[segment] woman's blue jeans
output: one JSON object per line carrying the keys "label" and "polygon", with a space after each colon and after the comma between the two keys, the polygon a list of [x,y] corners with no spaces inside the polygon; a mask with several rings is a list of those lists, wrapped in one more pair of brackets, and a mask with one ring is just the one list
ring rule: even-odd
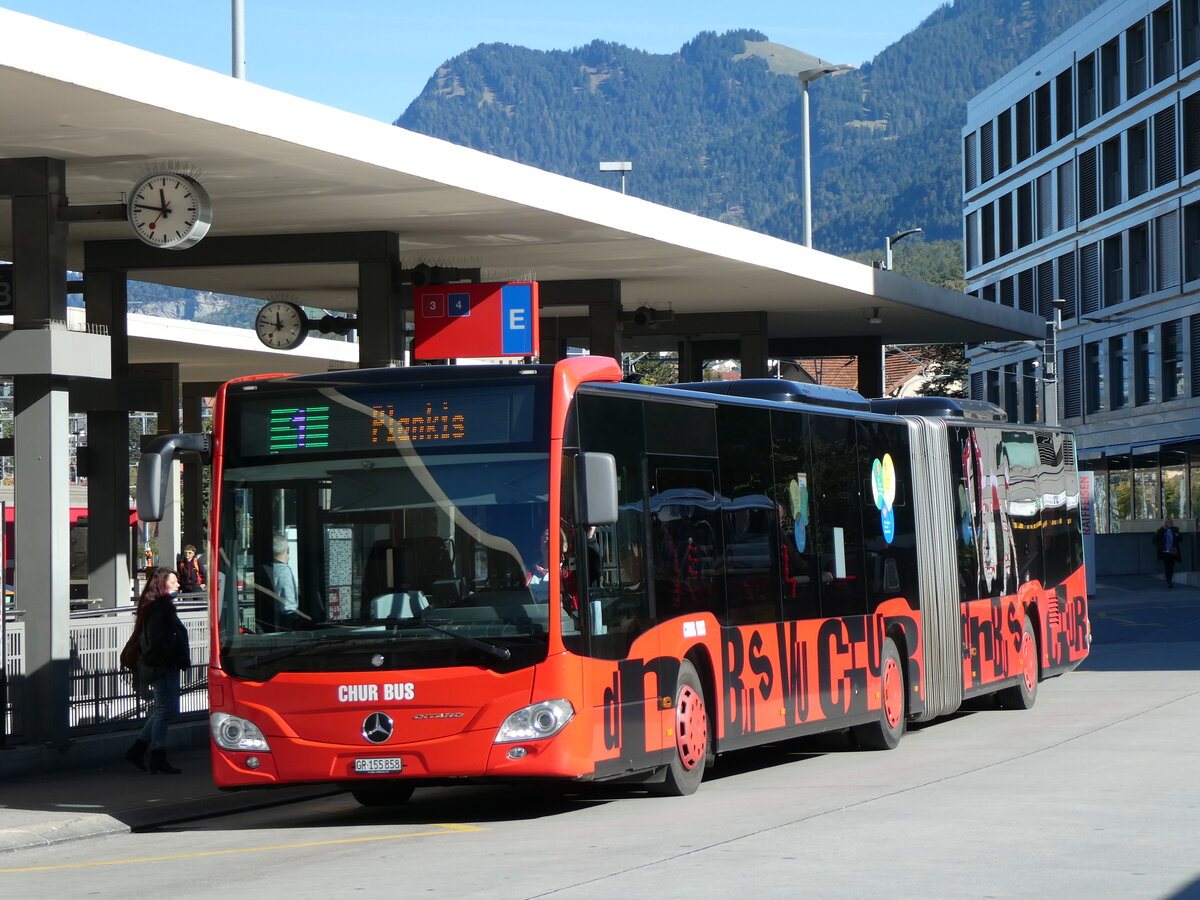
{"label": "woman's blue jeans", "polygon": [[153,708],[142,729],[140,739],[147,742],[151,750],[165,750],[167,745],[167,728],[179,713],[180,673],[175,671],[156,679],[148,684],[153,696]]}

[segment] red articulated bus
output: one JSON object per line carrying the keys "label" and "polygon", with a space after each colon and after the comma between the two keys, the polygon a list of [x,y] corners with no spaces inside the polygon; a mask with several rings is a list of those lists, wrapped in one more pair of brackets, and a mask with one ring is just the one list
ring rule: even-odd
{"label": "red articulated bus", "polygon": [[1090,643],[1073,436],[1063,431],[1006,423],[995,406],[967,401],[867,401],[854,392],[766,379],[660,387],[623,383],[619,364],[602,357],[576,357],[551,365],[400,368],[241,379],[226,384],[218,397],[214,436],[172,435],[142,459],[139,510],[153,519],[170,458],[199,451],[213,466],[210,697],[214,777],[224,787],[339,782],[365,804],[403,803],[416,786],[474,779],[624,781],[676,796],[693,792],[717,755],[752,745],[847,728],[863,748],[894,748],[909,723],[952,713],[967,698],[994,692],[1008,707],[1031,707],[1041,680],[1074,669]]}

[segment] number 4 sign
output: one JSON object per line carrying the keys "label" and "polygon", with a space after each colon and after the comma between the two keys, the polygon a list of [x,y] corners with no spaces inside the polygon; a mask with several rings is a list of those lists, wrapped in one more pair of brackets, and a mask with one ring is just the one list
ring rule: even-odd
{"label": "number 4 sign", "polygon": [[533,282],[425,286],[414,289],[414,357],[418,359],[444,359],[476,357],[532,356],[537,353],[539,337],[538,306],[538,284]]}

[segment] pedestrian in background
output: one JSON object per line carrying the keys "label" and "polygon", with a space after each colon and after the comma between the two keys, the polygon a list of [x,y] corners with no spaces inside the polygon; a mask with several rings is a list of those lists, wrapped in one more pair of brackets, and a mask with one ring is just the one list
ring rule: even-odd
{"label": "pedestrian in background", "polygon": [[1168,518],[1156,532],[1153,541],[1158,553],[1159,560],[1163,563],[1165,577],[1168,589],[1173,588],[1173,574],[1175,566],[1180,557],[1180,532],[1175,526],[1172,519]]}
{"label": "pedestrian in background", "polygon": [[141,690],[149,690],[153,697],[153,707],[138,738],[126,753],[126,759],[139,769],[146,770],[145,753],[149,750],[148,770],[152,773],[179,774],[180,770],[170,765],[166,758],[167,733],[169,724],[179,714],[180,672],[191,666],[187,632],[178,615],[174,602],[180,587],[178,576],[173,570],[161,567],[154,570],[139,600],[134,628],[139,635],[138,650],[137,682]]}
{"label": "pedestrian in background", "polygon": [[178,571],[180,584],[180,591],[185,594],[204,591],[205,585],[205,573],[197,556],[196,548],[189,544],[184,547],[180,558]]}

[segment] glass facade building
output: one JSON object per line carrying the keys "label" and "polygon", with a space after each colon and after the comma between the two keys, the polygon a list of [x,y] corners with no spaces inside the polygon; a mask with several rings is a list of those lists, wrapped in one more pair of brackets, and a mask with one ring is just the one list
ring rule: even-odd
{"label": "glass facade building", "polygon": [[1111,0],[970,101],[962,137],[965,270],[968,294],[1036,314],[1047,320],[1045,341],[973,346],[970,350],[970,396],[999,403],[1013,420],[1057,420],[1077,433],[1080,469],[1096,471],[1097,532],[1148,532],[1169,515],[1190,531],[1200,513],[1200,0]]}

